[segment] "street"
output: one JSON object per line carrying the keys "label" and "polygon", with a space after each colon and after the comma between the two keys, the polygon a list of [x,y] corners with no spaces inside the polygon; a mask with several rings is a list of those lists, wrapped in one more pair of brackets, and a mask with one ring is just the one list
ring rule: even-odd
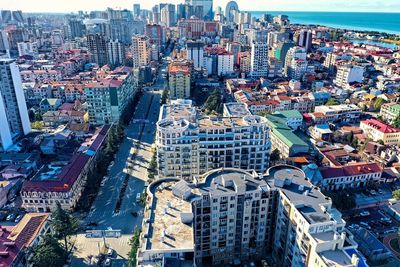
{"label": "street", "polygon": [[[92,230],[105,230],[110,229],[117,230],[121,230],[121,237],[117,238],[105,238],[106,244],[113,248],[118,256],[114,261],[112,266],[123,266],[127,258],[130,249],[129,240],[132,236],[134,229],[141,226],[143,215],[143,206],[136,202],[136,195],[144,191],[144,186],[147,179],[147,168],[152,156],[152,152],[151,147],[154,141],[156,123],[158,119],[162,90],[158,91],[145,91],[136,108],[132,122],[126,129],[126,135],[116,155],[114,163],[111,167],[108,176],[100,190],[96,199],[88,215],[84,220],[83,224],[96,223]],[[88,266],[87,259],[90,255],[97,255],[104,242],[103,238],[86,238],[84,233],[78,235],[76,242],[76,250],[72,264],[72,266]],[[115,213],[117,203],[121,193],[121,189],[127,178],[127,186],[122,196],[122,202],[119,211]],[[159,89],[164,87],[164,79],[158,79],[154,87]],[[132,212],[137,212],[139,216],[133,217]]]}

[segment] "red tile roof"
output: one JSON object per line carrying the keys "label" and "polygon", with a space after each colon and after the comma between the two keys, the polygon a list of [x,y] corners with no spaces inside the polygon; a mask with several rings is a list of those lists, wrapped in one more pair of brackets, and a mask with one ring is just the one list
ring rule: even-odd
{"label": "red tile roof", "polygon": [[331,178],[342,177],[353,176],[363,174],[369,174],[382,172],[382,169],[378,164],[374,163],[363,163],[359,164],[360,163],[357,164],[338,167],[326,167],[320,168],[320,171],[324,179]]}
{"label": "red tile roof", "polygon": [[49,180],[45,181],[39,180],[33,180],[25,182],[21,191],[26,192],[68,192],[72,187],[76,180],[78,179],[81,172],[92,157],[92,154],[88,153],[88,151],[92,151],[96,152],[100,148],[104,141],[107,133],[110,126],[106,125],[99,132],[88,149],[84,151],[77,152],[72,158],[70,162],[61,172],[58,176],[56,180]]}
{"label": "red tile roof", "polygon": [[370,119],[366,120],[360,122],[363,124],[365,124],[376,129],[377,130],[383,133],[396,133],[400,132],[400,129],[396,128],[393,127],[389,125],[375,119]]}

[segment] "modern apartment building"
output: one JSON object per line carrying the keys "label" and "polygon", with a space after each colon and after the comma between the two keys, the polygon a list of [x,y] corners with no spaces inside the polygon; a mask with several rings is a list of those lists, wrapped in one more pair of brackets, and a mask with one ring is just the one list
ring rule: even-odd
{"label": "modern apartment building", "polygon": [[316,106],[315,109],[315,113],[320,113],[324,115],[325,121],[334,123],[337,122],[355,122],[359,121],[361,113],[361,109],[356,105],[352,104],[346,105],[348,104],[342,104],[344,105],[326,106]]}
{"label": "modern apartment building", "polygon": [[300,80],[304,75],[307,71],[308,63],[306,58],[307,56],[306,50],[303,48],[297,47],[293,47],[288,50],[288,51],[286,55],[284,67],[284,75],[292,79]]}
{"label": "modern apartment building", "polygon": [[28,55],[33,57],[37,57],[38,55],[38,43],[36,42],[19,42],[21,43],[17,43],[18,51],[18,53],[20,57]]}
{"label": "modern apartment building", "polygon": [[228,168],[232,167],[253,170],[260,173],[265,171],[268,167],[270,151],[269,129],[266,125],[266,118],[250,115],[242,117],[208,117],[198,113],[189,101],[173,101],[170,105],[164,105],[161,109],[160,119],[157,124],[157,162],[160,177],[179,177],[191,182],[197,180],[206,172],[218,168]]}
{"label": "modern apartment building", "polygon": [[11,147],[16,139],[25,135],[31,131],[30,123],[24,93],[23,91],[21,78],[19,70],[14,61],[10,59],[0,59],[0,120],[1,124],[0,131],[0,150],[6,150]]}
{"label": "modern apartment building", "polygon": [[108,63],[112,66],[119,66],[124,64],[125,62],[125,47],[123,43],[118,40],[110,40],[106,43],[107,53],[107,57]]}
{"label": "modern apartment building", "polygon": [[251,76],[254,78],[267,77],[268,75],[268,52],[269,48],[268,43],[264,42],[253,42],[251,46]]}
{"label": "modern apartment building", "polygon": [[136,35],[132,37],[132,54],[133,66],[134,68],[138,68],[142,66],[148,65],[150,61],[150,45],[149,38],[146,36],[140,35]]}
{"label": "modern apartment building", "polygon": [[356,65],[350,64],[345,64],[347,65],[338,66],[337,69],[337,73],[334,82],[336,85],[342,88],[347,88],[347,86],[351,83],[357,82],[359,83],[363,81],[364,77],[363,78],[364,72],[364,67]]}
{"label": "modern apartment building", "polygon": [[159,179],[147,188],[150,201],[143,223],[138,259],[138,266],[155,266],[161,262],[174,262],[176,266],[184,263],[189,265],[204,266],[242,265],[246,262],[255,261],[269,257],[273,259],[275,266],[296,267],[300,266],[319,267],[341,266],[356,267],[360,260],[356,251],[357,245],[353,240],[351,234],[344,229],[345,222],[341,217],[341,213],[332,207],[331,199],[323,195],[317,187],[313,186],[300,169],[291,166],[281,165],[269,169],[262,174],[231,168],[221,168],[207,172],[199,183],[192,184],[177,178]]}
{"label": "modern apartment building", "polygon": [[204,67],[204,43],[199,41],[190,41],[190,40],[186,42],[187,55],[187,59],[192,61],[194,66],[194,68],[200,68]]}
{"label": "modern apartment building", "polygon": [[171,63],[169,67],[169,90],[171,99],[187,99],[190,97],[191,81],[191,71],[190,67],[186,64],[177,64]]}
{"label": "modern apartment building", "polygon": [[[117,122],[126,106],[136,93],[137,87],[131,69],[126,67],[121,67],[106,76],[104,79],[98,80],[85,84],[84,90],[84,94],[88,104],[89,122],[96,125],[107,124]],[[121,72],[117,71],[121,68]]]}
{"label": "modern apartment building", "polygon": [[103,66],[107,64],[107,55],[106,38],[104,35],[100,34],[91,34],[87,35],[87,44],[88,50],[91,55],[91,61],[99,65],[99,66]]}

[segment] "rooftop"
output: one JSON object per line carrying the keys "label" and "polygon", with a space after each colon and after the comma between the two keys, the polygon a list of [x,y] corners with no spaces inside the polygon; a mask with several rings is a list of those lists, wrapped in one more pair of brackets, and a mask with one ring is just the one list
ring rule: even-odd
{"label": "rooftop", "polygon": [[388,134],[389,133],[399,133],[400,131],[400,129],[396,128],[393,127],[378,120],[374,119],[370,119],[362,121],[361,120],[361,124],[364,124],[369,126],[375,129],[380,132]]}
{"label": "rooftop", "polygon": [[159,251],[173,251],[182,250],[193,251],[194,247],[192,220],[192,208],[190,201],[186,200],[181,197],[175,195],[174,188],[180,183],[180,179],[170,179],[165,181],[152,183],[149,188],[153,197],[150,213],[150,221],[148,229],[148,238],[146,244],[146,250]]}

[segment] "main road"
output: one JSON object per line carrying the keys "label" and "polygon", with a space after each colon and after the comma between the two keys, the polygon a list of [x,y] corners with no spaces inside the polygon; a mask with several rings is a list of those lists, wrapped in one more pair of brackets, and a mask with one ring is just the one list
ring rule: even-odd
{"label": "main road", "polygon": [[[150,161],[153,154],[152,147],[154,140],[157,120],[159,115],[162,90],[165,88],[165,79],[161,78],[161,71],[157,76],[156,83],[152,86],[146,89],[136,107],[132,121],[126,128],[126,134],[115,157],[114,164],[109,168],[109,172],[103,186],[100,190],[87,217],[84,219],[83,224],[98,224],[92,228],[95,230],[105,230],[109,229],[120,230],[122,235],[120,238],[108,238],[104,240],[100,238],[86,238],[84,234],[78,235],[76,243],[77,251],[74,253],[73,266],[88,266],[88,257],[91,255],[97,255],[101,247],[104,242],[115,250],[119,258],[113,260],[112,266],[121,266],[125,263],[130,249],[129,241],[136,227],[140,228],[143,217],[143,209],[142,205],[136,202],[136,195],[143,192],[145,183],[148,177],[147,169]],[[116,210],[117,202],[122,197],[120,208]],[[136,217],[131,214],[135,212],[139,214]],[[121,190],[124,186],[126,183],[126,191]],[[164,63],[162,67],[166,67]]]}

